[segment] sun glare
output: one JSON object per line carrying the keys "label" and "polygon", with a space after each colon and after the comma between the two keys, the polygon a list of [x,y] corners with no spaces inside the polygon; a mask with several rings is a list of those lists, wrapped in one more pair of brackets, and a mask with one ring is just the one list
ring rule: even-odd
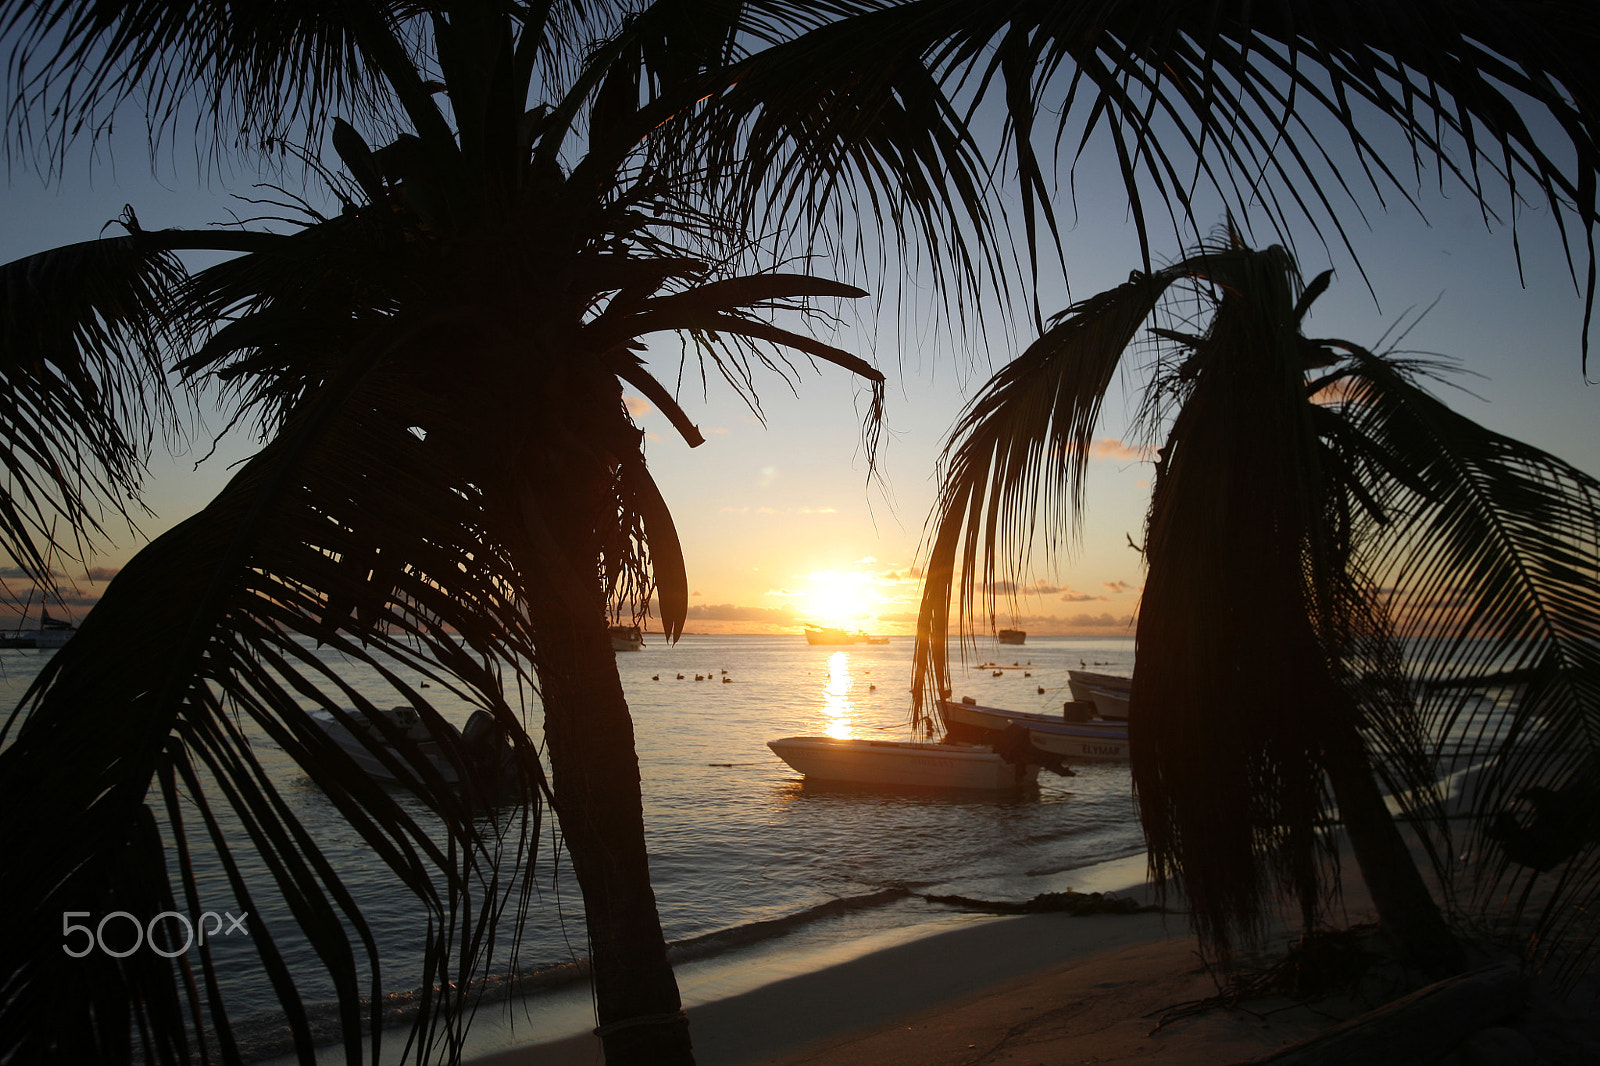
{"label": "sun glare", "polygon": [[866,618],[872,612],[868,589],[869,575],[851,572],[842,573],[829,570],[810,574],[811,587],[807,594],[806,609],[809,616],[816,621],[827,625],[848,628]]}
{"label": "sun glare", "polygon": [[851,739],[853,735],[851,718],[853,709],[850,693],[854,685],[850,672],[850,658],[846,652],[834,652],[828,660],[829,677],[823,693],[824,703],[823,711],[827,721],[826,735],[839,739]]}

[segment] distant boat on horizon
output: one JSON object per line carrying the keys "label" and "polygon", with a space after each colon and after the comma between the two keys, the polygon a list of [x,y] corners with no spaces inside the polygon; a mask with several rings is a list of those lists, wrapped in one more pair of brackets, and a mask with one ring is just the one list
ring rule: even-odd
{"label": "distant boat on horizon", "polygon": [[1026,640],[1026,631],[1019,629],[1000,629],[997,634],[998,643],[1004,645],[1024,645]]}
{"label": "distant boat on horizon", "polygon": [[19,621],[19,628],[12,634],[0,635],[0,648],[53,649],[63,646],[77,631],[76,626],[69,621],[53,618],[41,608],[39,629],[29,630],[21,628],[26,621],[26,617]]}
{"label": "distant boat on horizon", "polygon": [[613,651],[639,651],[644,647],[643,635],[639,626],[611,626],[609,632]]}
{"label": "distant boat on horizon", "polygon": [[809,645],[848,645],[860,643],[882,645],[889,643],[889,636],[874,636],[860,630],[851,633],[839,628],[812,626],[805,626],[805,635]]}

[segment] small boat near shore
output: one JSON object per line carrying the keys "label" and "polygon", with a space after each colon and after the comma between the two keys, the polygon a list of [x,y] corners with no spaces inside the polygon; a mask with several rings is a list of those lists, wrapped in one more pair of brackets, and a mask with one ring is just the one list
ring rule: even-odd
{"label": "small boat near shore", "polygon": [[421,755],[447,785],[461,785],[460,766],[492,788],[514,787],[517,775],[511,746],[493,716],[484,710],[475,710],[462,731],[447,723],[442,737],[431,731],[413,707],[399,706],[377,711],[408,745],[398,744],[357,711],[348,712],[354,720],[348,725],[329,711],[320,709],[309,712],[314,723],[370,777],[388,784],[404,784],[395,769],[379,755],[380,751],[420,778],[415,756]]}
{"label": "small boat near shore", "polygon": [[1067,717],[1083,705],[1068,703],[1062,716],[1015,711],[962,702],[941,701],[940,712],[949,735],[958,740],[977,743],[992,743],[1014,724],[1027,729],[1029,743],[1040,751],[1056,756],[1068,763],[1105,762],[1126,762],[1129,756],[1127,721],[1089,718],[1077,714]]}
{"label": "small boat near shore", "polygon": [[821,736],[796,736],[767,742],[769,749],[808,780],[905,787],[1002,791],[1020,790],[1036,783],[1039,766],[1031,763],[1016,764],[1008,762],[987,746],[928,742],[846,739]]}
{"label": "small boat near shore", "polygon": [[1126,720],[1128,716],[1128,706],[1132,678],[1079,669],[1068,671],[1068,686],[1074,701],[1093,702],[1102,718]]}

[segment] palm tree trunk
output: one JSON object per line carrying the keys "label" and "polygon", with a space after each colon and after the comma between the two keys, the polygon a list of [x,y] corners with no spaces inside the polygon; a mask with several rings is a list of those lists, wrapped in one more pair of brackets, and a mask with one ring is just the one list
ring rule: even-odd
{"label": "palm tree trunk", "polygon": [[649,874],[644,831],[640,777],[632,727],[604,617],[598,606],[593,615],[579,618],[555,610],[531,619],[540,635],[540,658],[536,664],[545,714],[546,748],[552,771],[555,809],[584,899],[600,1034],[607,1066],[693,1066],[687,1021],[670,965]]}
{"label": "palm tree trunk", "polygon": [[1358,733],[1351,726],[1339,740],[1339,749],[1328,754],[1327,771],[1351,847],[1384,931],[1396,942],[1406,960],[1441,978],[1466,969],[1465,953],[1451,933],[1418,868],[1414,858],[1387,807]]}

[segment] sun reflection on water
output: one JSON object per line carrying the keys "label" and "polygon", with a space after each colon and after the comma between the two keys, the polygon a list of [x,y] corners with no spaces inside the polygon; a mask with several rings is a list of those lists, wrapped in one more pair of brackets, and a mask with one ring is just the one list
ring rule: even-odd
{"label": "sun reflection on water", "polygon": [[854,735],[851,720],[854,705],[848,696],[854,684],[850,672],[850,658],[848,653],[840,651],[832,653],[828,661],[829,672],[823,695],[824,700],[823,711],[827,723],[826,735],[839,739],[851,739]]}

